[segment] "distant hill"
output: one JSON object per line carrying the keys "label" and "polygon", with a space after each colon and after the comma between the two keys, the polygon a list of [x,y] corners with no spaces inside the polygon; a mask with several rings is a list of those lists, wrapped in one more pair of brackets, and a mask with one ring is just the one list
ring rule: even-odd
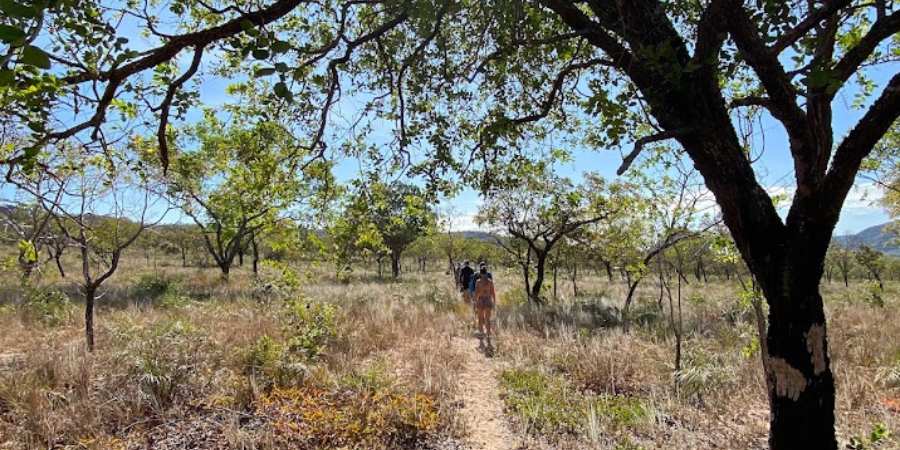
{"label": "distant hill", "polygon": [[884,223],[884,224],[873,226],[865,229],[856,234],[848,235],[836,236],[835,239],[843,244],[853,248],[857,247],[861,245],[866,245],[876,250],[896,256],[900,256],[900,246],[897,241],[898,236],[887,230],[887,226],[892,223]]}
{"label": "distant hill", "polygon": [[465,238],[473,239],[490,242],[495,242],[494,236],[492,233],[481,231],[472,230],[470,231],[461,231],[457,234],[461,234]]}

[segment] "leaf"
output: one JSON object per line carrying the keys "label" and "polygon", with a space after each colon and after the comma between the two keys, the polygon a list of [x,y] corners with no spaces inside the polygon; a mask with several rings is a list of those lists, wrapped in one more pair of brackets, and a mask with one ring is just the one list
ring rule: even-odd
{"label": "leaf", "polygon": [[277,82],[274,87],[274,92],[277,97],[283,98],[289,101],[292,101],[292,94],[284,82]]}
{"label": "leaf", "polygon": [[11,17],[22,18],[35,18],[36,13],[34,8],[21,4],[11,0],[0,0],[0,11]]}
{"label": "leaf", "polygon": [[271,44],[271,50],[275,53],[283,53],[287,51],[291,48],[290,44],[285,41],[277,40]]}
{"label": "leaf", "polygon": [[38,67],[44,69],[49,69],[51,65],[49,57],[46,52],[39,48],[34,46],[28,46],[23,49],[20,61],[22,63]]}
{"label": "leaf", "polygon": [[15,81],[14,71],[6,69],[8,70],[0,70],[0,87],[7,86],[12,86]]}
{"label": "leaf", "polygon": [[25,32],[13,26],[5,25],[0,24],[0,41],[10,43],[25,37]]}
{"label": "leaf", "polygon": [[275,73],[276,69],[274,68],[259,68],[254,71],[254,77],[257,78],[271,75]]}
{"label": "leaf", "polygon": [[269,57],[269,53],[268,50],[262,49],[254,49],[252,52],[252,56],[256,59],[260,60],[265,59]]}

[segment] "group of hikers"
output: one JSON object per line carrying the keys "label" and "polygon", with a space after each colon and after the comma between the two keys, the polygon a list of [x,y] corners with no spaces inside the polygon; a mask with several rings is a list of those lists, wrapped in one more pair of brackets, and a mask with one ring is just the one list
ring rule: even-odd
{"label": "group of hikers", "polygon": [[488,346],[490,346],[493,333],[491,321],[493,310],[496,303],[496,297],[492,275],[487,269],[486,262],[480,261],[478,271],[474,271],[468,260],[456,268],[456,281],[465,302],[472,305],[476,318],[476,325],[480,338],[487,338]]}

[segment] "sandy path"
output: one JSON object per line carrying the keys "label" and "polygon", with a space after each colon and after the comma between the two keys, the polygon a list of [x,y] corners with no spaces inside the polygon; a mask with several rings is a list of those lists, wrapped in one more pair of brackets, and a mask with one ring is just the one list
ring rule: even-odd
{"label": "sandy path", "polygon": [[517,440],[510,430],[503,412],[503,405],[499,395],[499,389],[493,361],[487,358],[477,350],[478,341],[473,338],[453,337],[452,344],[460,354],[465,356],[459,380],[460,398],[463,404],[460,414],[468,432],[468,448],[475,450],[515,450]]}

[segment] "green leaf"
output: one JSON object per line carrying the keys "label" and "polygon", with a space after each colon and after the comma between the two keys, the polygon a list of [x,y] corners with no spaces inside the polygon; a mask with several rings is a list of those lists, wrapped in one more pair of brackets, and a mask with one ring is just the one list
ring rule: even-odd
{"label": "green leaf", "polygon": [[271,50],[275,53],[283,53],[287,51],[291,48],[290,44],[285,41],[277,40],[271,44]]}
{"label": "green leaf", "polygon": [[49,57],[46,52],[39,48],[34,46],[28,46],[23,49],[20,61],[22,63],[38,67],[44,69],[49,69],[51,65]]}
{"label": "green leaf", "polygon": [[262,49],[254,49],[252,52],[252,56],[256,59],[260,60],[265,59],[269,57],[269,53],[268,50]]}
{"label": "green leaf", "polygon": [[284,82],[277,82],[274,87],[274,92],[277,97],[283,98],[289,101],[292,101],[292,94]]}
{"label": "green leaf", "polygon": [[35,9],[31,7],[21,4],[11,0],[0,0],[0,11],[11,17],[20,18],[34,18],[36,15]]}
{"label": "green leaf", "polygon": [[9,43],[25,37],[25,32],[15,27],[7,25],[0,24],[0,41]]}
{"label": "green leaf", "polygon": [[279,62],[275,64],[275,70],[279,72],[286,72],[290,69],[286,63],[282,62]]}
{"label": "green leaf", "polygon": [[254,77],[257,78],[274,74],[276,70],[275,68],[259,68],[254,71]]}
{"label": "green leaf", "polygon": [[15,80],[14,72],[11,70],[0,70],[0,87],[7,86],[11,86],[14,84]]}

